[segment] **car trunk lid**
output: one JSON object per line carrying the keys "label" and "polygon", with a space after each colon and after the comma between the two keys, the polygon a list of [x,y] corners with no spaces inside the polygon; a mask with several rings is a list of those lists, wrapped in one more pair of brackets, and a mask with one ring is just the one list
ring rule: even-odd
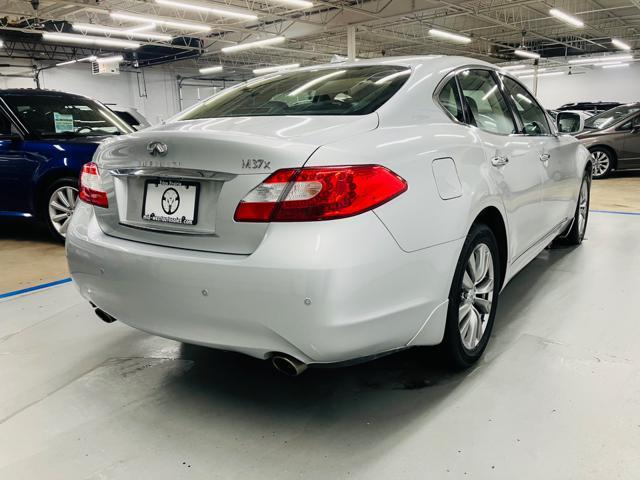
{"label": "car trunk lid", "polygon": [[[358,117],[234,117],[177,122],[110,141],[100,147],[95,158],[99,168],[103,186],[108,193],[109,208],[95,208],[100,227],[108,235],[146,243],[196,250],[247,255],[255,250],[266,233],[269,224],[234,222],[233,216],[238,203],[252,189],[277,169],[301,167],[318,147],[378,127],[377,114]],[[170,223],[152,220],[162,218],[167,220],[172,208],[181,202],[187,213],[180,222]],[[348,159],[336,159],[336,163],[348,163]]]}

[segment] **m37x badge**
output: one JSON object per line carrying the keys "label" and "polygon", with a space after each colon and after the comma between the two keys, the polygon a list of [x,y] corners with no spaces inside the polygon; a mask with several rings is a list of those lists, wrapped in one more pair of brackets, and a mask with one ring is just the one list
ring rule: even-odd
{"label": "m37x badge", "polygon": [[165,156],[168,152],[168,147],[165,143],[158,141],[151,141],[147,146],[147,152],[152,156]]}

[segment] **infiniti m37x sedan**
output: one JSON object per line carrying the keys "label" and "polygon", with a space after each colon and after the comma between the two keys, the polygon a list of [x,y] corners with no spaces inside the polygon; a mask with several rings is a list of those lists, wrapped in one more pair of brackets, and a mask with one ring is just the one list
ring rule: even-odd
{"label": "infiniti m37x sedan", "polygon": [[591,178],[590,152],[571,136],[560,135],[534,97],[515,78],[491,65],[461,57],[429,56],[381,59],[303,68],[257,78],[223,91],[177,115],[164,125],[104,142],[82,172],[79,201],[69,229],[66,246],[71,275],[102,320],[118,320],[152,334],[272,360],[278,369],[294,374],[311,364],[338,363],[376,356],[413,346],[442,344],[444,353],[459,367],[469,366],[480,357],[489,339],[502,287],[554,240],[580,245],[586,229]]}

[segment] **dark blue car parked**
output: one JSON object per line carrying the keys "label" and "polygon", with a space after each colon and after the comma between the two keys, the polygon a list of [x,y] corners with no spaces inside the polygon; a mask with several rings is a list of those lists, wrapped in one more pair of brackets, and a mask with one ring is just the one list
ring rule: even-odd
{"label": "dark blue car parked", "polygon": [[125,134],[133,132],[132,128],[104,105],[85,97],[61,92],[30,89],[0,90],[0,217],[15,216],[39,219],[45,222],[56,239],[64,239],[68,223],[77,199],[78,189],[78,178],[83,165],[90,161],[99,143],[108,136]]}

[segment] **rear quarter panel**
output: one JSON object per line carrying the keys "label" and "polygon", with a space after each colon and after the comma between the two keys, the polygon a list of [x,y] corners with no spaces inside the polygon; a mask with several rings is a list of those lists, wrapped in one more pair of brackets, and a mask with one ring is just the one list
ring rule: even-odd
{"label": "rear quarter panel", "polygon": [[[506,222],[503,205],[491,175],[490,169],[480,142],[472,128],[445,120],[425,118],[422,122],[404,126],[383,127],[347,140],[323,147],[314,153],[306,165],[313,166],[351,164],[379,164],[387,167],[405,179],[408,184],[408,191],[374,210],[404,252],[411,252],[462,238],[466,235],[474,219],[485,207],[492,206],[498,208]],[[453,158],[462,188],[462,195],[446,200],[442,199],[434,179],[433,161],[444,158]]]}

